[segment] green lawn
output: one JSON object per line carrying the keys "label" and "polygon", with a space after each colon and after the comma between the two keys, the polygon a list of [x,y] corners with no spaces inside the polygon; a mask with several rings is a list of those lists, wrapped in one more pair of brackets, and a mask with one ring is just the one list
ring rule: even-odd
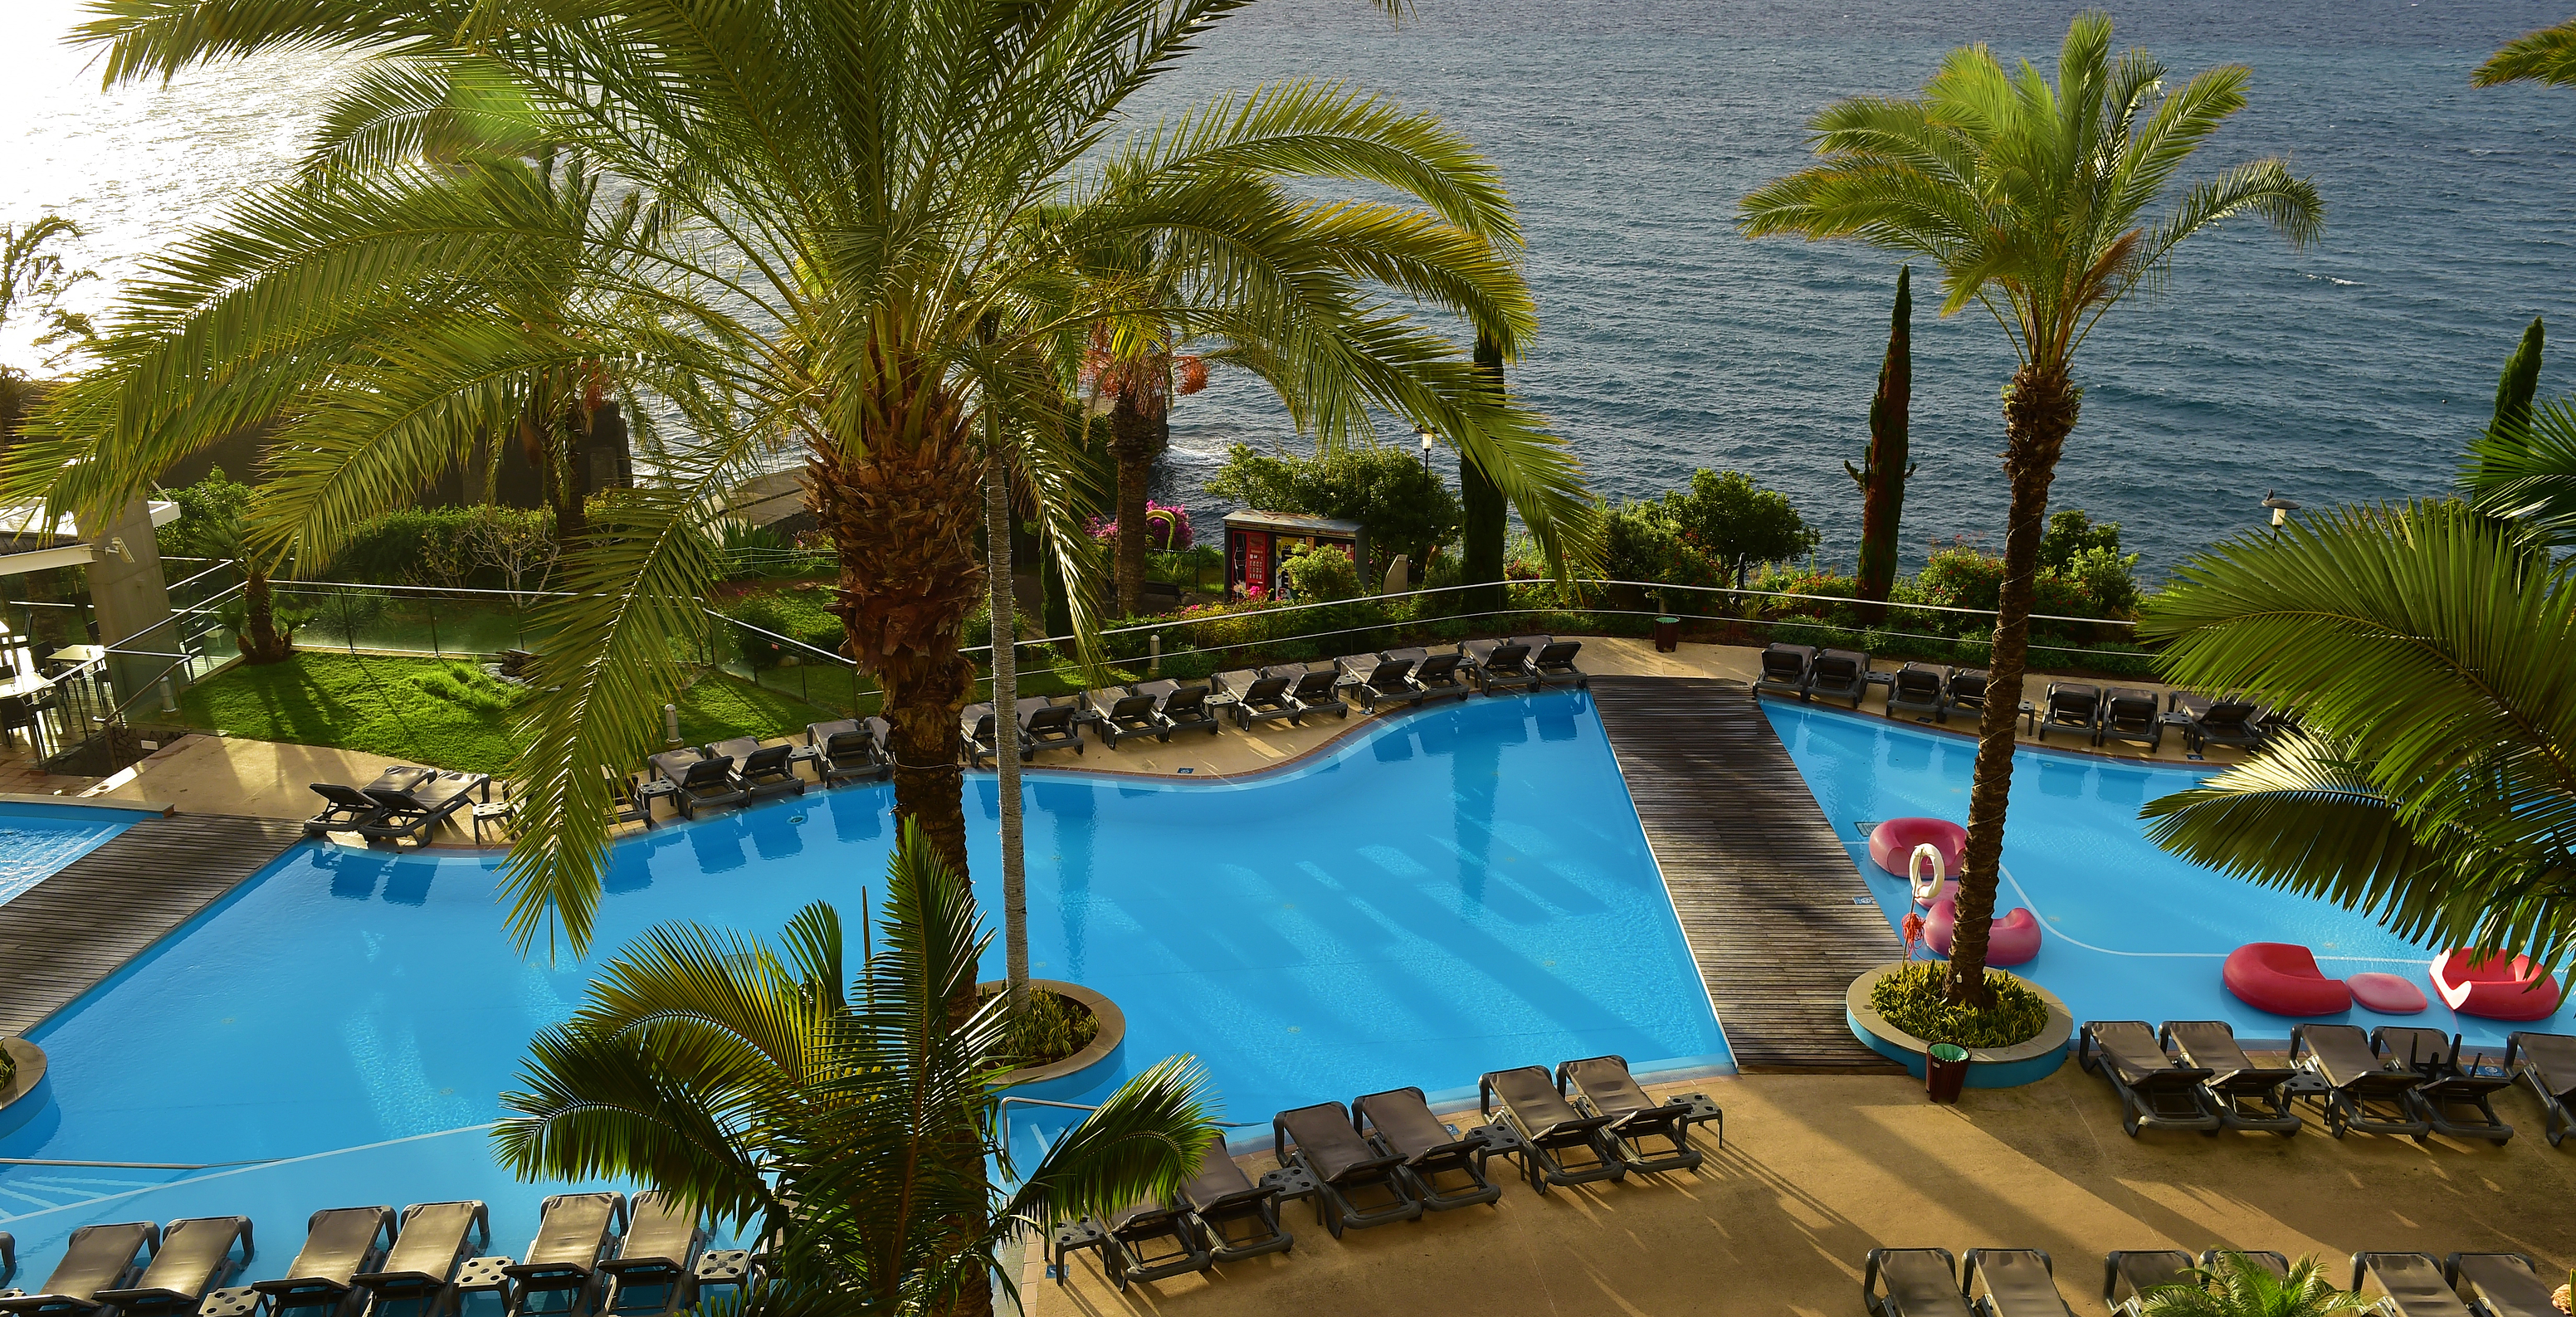
{"label": "green lawn", "polygon": [[[180,717],[190,724],[248,738],[335,747],[466,771],[497,773],[508,770],[516,749],[509,730],[511,694],[462,661],[368,656],[305,649],[285,664],[234,667],[187,690]],[[781,692],[714,673],[695,683],[678,702],[683,740],[694,745],[746,734],[768,737],[801,731],[806,724],[844,716]]]}

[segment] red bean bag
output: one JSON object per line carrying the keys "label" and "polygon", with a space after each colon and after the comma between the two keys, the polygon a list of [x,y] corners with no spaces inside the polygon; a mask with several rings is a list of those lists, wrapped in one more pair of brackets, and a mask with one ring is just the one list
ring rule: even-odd
{"label": "red bean bag", "polygon": [[2346,981],[2355,1000],[2366,1009],[2383,1014],[2408,1015],[2419,1013],[2428,1008],[2428,999],[2412,982],[2398,975],[2379,972],[2365,972],[2351,975]]}
{"label": "red bean bag", "polygon": [[2560,1005],[2561,993],[2553,978],[2527,956],[2467,949],[2453,949],[2440,954],[2432,964],[2431,979],[2445,1002],[2458,1013],[2505,1021],[2535,1021],[2551,1016]]}
{"label": "red bean bag", "polygon": [[2305,1017],[2331,1015],[2349,1010],[2353,994],[2342,980],[2324,977],[2308,948],[2297,944],[2259,942],[2243,945],[2225,958],[2222,981],[2231,993],[2257,1008],[2278,1015]]}
{"label": "red bean bag", "polygon": [[[2005,967],[2021,965],[2035,958],[2040,948],[2041,926],[2035,916],[2025,908],[2016,907],[1989,923],[1987,961],[1990,966]],[[1955,900],[1945,896],[1933,902],[1926,918],[1925,941],[1936,953],[1949,955],[1956,918]]]}
{"label": "red bean bag", "polygon": [[1908,877],[1908,861],[1917,845],[1928,843],[1934,845],[1942,855],[1943,875],[1954,880],[1960,872],[1966,837],[1965,829],[1946,820],[1924,817],[1890,819],[1877,825],[1870,835],[1871,858],[1884,870],[1898,877]]}

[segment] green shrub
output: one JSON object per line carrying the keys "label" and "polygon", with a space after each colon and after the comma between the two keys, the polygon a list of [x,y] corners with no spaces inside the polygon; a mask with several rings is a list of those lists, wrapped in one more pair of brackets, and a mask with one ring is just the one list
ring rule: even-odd
{"label": "green shrub", "polygon": [[1359,521],[1368,529],[1376,556],[1385,562],[1399,551],[1423,560],[1431,546],[1451,540],[1463,525],[1463,505],[1455,491],[1414,454],[1394,446],[1351,445],[1323,458],[1262,453],[1244,444],[1231,445],[1225,465],[1205,483],[1210,495],[1241,500],[1247,507]]}
{"label": "green shrub", "polygon": [[1356,598],[1363,592],[1358,569],[1348,553],[1336,547],[1320,546],[1291,556],[1280,565],[1279,573],[1300,603],[1322,603]]}
{"label": "green shrub", "polygon": [[1068,1058],[1089,1045],[1097,1036],[1100,1020],[1081,1002],[1032,986],[1026,1006],[1008,1019],[1003,1052],[1021,1067],[1043,1066]]}
{"label": "green shrub", "polygon": [[5,1088],[14,1080],[16,1064],[14,1058],[4,1049],[0,1049],[0,1088]]}
{"label": "green shrub", "polygon": [[1890,1025],[1928,1041],[1981,1049],[2008,1046],[2035,1038],[2048,1022],[2046,1002],[2022,982],[2001,970],[1987,970],[1987,983],[1994,996],[1994,1005],[1981,1010],[1952,1005],[1944,999],[1950,967],[1945,962],[1913,962],[1873,985],[1870,1004]]}
{"label": "green shrub", "polygon": [[[770,667],[792,654],[802,661],[817,657],[761,633],[766,631],[829,653],[838,653],[845,634],[840,618],[827,606],[832,597],[827,591],[764,590],[745,595],[722,607],[721,613],[733,623],[737,648],[744,661],[755,667]],[[986,615],[981,638],[970,635],[968,644],[990,643],[990,620]]]}

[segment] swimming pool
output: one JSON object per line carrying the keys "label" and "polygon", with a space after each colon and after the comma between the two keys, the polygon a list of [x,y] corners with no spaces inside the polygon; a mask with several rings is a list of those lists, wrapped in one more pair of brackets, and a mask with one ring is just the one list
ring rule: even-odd
{"label": "swimming pool", "polygon": [[[1522,699],[1472,699],[1376,724],[1314,762],[1246,781],[1192,783],[1033,771],[1025,784],[1033,971],[1107,992],[1129,1020],[1124,1053],[1093,1094],[1173,1052],[1201,1056],[1232,1119],[1264,1122],[1278,1109],[1407,1084],[1458,1095],[1488,1069],[1617,1051],[1640,1064],[1723,1065],[1726,1049],[1588,696],[1565,691]],[[594,967],[518,957],[502,936],[493,861],[304,845],[30,1035],[51,1053],[54,1105],[0,1145],[3,1157],[192,1163],[204,1170],[0,1167],[0,1228],[18,1235],[25,1282],[41,1282],[71,1227],[90,1222],[243,1213],[274,1233],[250,1276],[278,1275],[313,1209],[474,1196],[492,1202],[496,1250],[515,1254],[528,1240],[545,1187],[516,1185],[490,1163],[484,1131],[533,1031],[572,1012]],[[889,787],[813,793],[629,839],[614,848],[598,939],[610,951],[654,923],[687,918],[769,935],[817,896],[851,909],[880,883],[892,835]],[[970,810],[998,818],[995,778],[970,777]],[[997,871],[991,826],[973,828],[977,874]],[[265,1157],[305,1159],[261,1166],[210,1165]],[[1014,1127],[1015,1149],[1043,1132]],[[1001,975],[998,937],[985,971]]]}
{"label": "swimming pool", "polygon": [[0,803],[0,904],[4,904],[124,830],[143,814],[110,808],[17,801]]}
{"label": "swimming pool", "polygon": [[[2402,975],[2426,992],[2430,1009],[2412,1017],[2385,1016],[2357,1007],[2334,1019],[2364,1027],[2396,1022],[2461,1032],[2469,1042],[2500,1046],[2511,1029],[2564,1029],[2564,1009],[2555,1023],[2508,1024],[2453,1014],[2432,990],[2427,974],[2435,950],[2396,937],[2366,915],[2226,876],[2173,857],[2147,840],[2137,812],[2147,801],[2190,786],[2210,772],[2035,749],[2017,752],[1997,909],[2028,906],[2044,925],[2038,958],[2014,969],[2057,993],[2079,1022],[2089,1019],[2225,1019],[2247,1038],[2285,1039],[2294,1020],[2260,1011],[2225,991],[2219,974],[2224,955],[2246,942],[2273,941],[2308,945],[2330,976],[2375,970]],[[1965,824],[1975,741],[1871,717],[1765,699],[1765,712],[1893,925],[1912,906],[1906,882],[1877,868],[1855,823],[1905,816],[1941,817]]]}

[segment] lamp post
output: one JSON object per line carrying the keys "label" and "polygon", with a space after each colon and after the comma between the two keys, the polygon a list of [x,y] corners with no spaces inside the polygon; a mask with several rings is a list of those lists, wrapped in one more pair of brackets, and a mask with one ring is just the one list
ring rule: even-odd
{"label": "lamp post", "polygon": [[2270,510],[2270,525],[2276,532],[2286,525],[2288,513],[2299,509],[2298,503],[2279,498],[2277,490],[2267,491],[2267,497],[2259,505]]}
{"label": "lamp post", "polygon": [[1434,436],[1429,430],[1425,429],[1418,432],[1423,466],[1427,472],[1430,468],[1430,461],[1434,443]]}

